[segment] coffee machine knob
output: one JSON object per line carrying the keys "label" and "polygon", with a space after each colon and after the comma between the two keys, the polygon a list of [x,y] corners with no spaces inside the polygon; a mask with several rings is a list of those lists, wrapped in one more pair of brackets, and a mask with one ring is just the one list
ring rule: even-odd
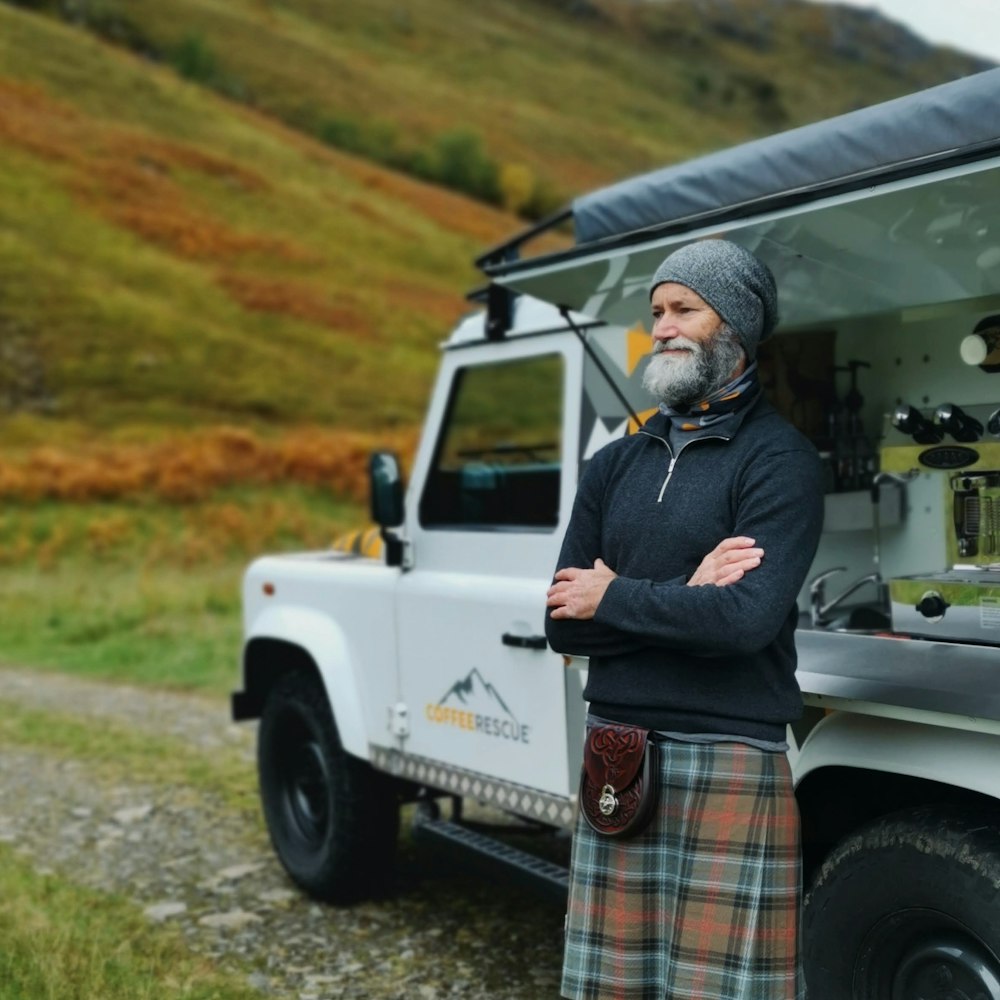
{"label": "coffee machine knob", "polygon": [[936,444],[943,439],[944,433],[914,407],[901,402],[896,408],[891,418],[892,426],[904,433],[910,435],[918,444]]}
{"label": "coffee machine knob", "polygon": [[979,440],[983,432],[983,426],[979,421],[965,413],[957,404],[945,403],[939,406],[935,413],[935,423],[950,434],[956,441],[965,442],[973,442]]}
{"label": "coffee machine knob", "polygon": [[931,622],[936,622],[941,620],[950,604],[946,602],[942,595],[935,591],[928,591],[921,598],[915,608],[924,618]]}

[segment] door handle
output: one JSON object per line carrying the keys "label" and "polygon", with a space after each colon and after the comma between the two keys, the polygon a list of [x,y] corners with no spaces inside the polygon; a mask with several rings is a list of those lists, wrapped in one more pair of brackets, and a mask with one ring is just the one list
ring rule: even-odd
{"label": "door handle", "polygon": [[514,634],[506,631],[502,636],[502,644],[513,647],[543,650],[547,648],[547,641],[544,635],[523,636]]}

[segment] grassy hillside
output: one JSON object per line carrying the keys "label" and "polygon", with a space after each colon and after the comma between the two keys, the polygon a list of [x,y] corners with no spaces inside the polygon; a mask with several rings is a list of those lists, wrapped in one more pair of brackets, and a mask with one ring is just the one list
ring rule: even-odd
{"label": "grassy hillside", "polygon": [[485,5],[453,0],[368,0],[364,4],[318,0],[176,0],[169,4],[140,4],[130,0],[103,0],[68,5],[62,0],[23,0],[44,9],[71,10],[75,18],[301,130],[421,172],[448,173],[438,161],[455,129],[471,130],[482,142],[482,152],[508,182],[499,194],[515,201],[517,185],[540,183],[549,201],[663,162],[890,97],[970,72],[976,60],[929,48],[902,29],[865,10],[787,0],[495,0]]}
{"label": "grassy hillside", "polygon": [[276,423],[320,421],[358,427],[412,422],[424,405],[437,342],[465,307],[462,294],[475,279],[469,260],[478,249],[515,227],[513,217],[331,150],[255,112],[228,103],[164,70],[50,19],[0,6],[0,353],[0,438],[12,442],[84,433],[242,421]]}
{"label": "grassy hillside", "polygon": [[919,48],[901,54],[899,36],[853,26],[846,34],[826,8],[790,1],[773,14],[766,0],[649,3],[506,0],[481,6],[453,0],[372,0],[364,5],[307,0],[175,0],[170,4],[23,0],[23,8],[0,3],[0,439],[9,445],[106,435],[145,438],[165,430],[236,422],[260,428],[317,422],[354,428],[411,425],[420,419],[436,358],[433,346],[465,307],[462,293],[478,280],[469,263],[475,253],[520,225],[515,217],[331,148],[322,135],[389,160],[458,170],[478,159],[497,167],[512,205],[529,189],[569,194],[644,168],[970,71],[970,60]]}

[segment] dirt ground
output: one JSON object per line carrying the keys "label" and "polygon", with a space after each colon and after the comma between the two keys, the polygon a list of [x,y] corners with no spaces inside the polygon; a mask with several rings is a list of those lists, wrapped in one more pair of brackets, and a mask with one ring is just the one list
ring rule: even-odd
{"label": "dirt ground", "polygon": [[[469,871],[403,833],[394,894],[388,899],[340,908],[319,904],[304,896],[288,879],[272,851],[259,812],[236,809],[192,787],[110,781],[98,763],[65,759],[39,750],[4,747],[0,762],[0,840],[10,844],[39,870],[52,871],[89,887],[129,897],[153,921],[178,925],[192,949],[242,973],[263,996],[312,1000],[434,1000],[459,996],[469,1000],[548,1000],[557,998],[562,941],[563,903],[513,885],[500,875]],[[231,724],[227,705],[202,698],[83,681],[63,676],[0,667],[0,702],[70,714],[99,726],[109,723],[152,735],[173,737],[207,754],[233,753],[246,762],[248,787],[254,787],[254,727]]]}

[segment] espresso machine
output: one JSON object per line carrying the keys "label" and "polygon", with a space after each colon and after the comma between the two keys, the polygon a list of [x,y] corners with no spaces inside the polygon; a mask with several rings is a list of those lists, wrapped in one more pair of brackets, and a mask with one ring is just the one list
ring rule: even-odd
{"label": "espresso machine", "polygon": [[948,514],[942,528],[947,534],[947,550],[950,569],[889,579],[892,632],[922,638],[1000,645],[1000,406],[960,406],[944,403],[928,414],[904,403],[891,416],[882,456],[883,466],[900,472],[914,470],[939,474]]}

